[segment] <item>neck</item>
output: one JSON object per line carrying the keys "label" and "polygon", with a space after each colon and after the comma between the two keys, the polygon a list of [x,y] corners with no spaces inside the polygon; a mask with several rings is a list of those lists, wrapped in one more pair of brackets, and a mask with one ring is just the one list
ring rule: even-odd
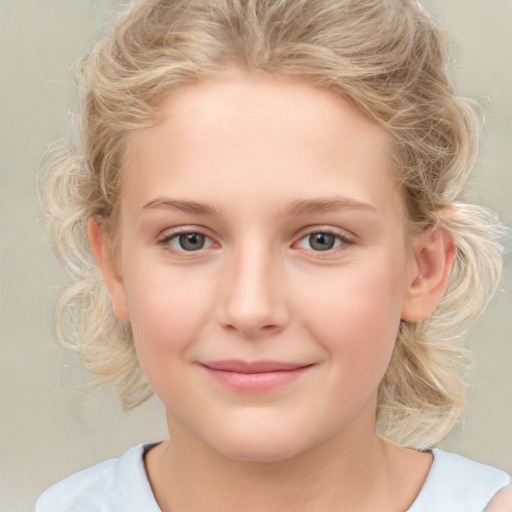
{"label": "neck", "polygon": [[[247,512],[258,511],[302,512],[314,510],[360,511],[381,510],[395,509],[397,483],[404,475],[398,476],[391,466],[396,459],[396,450],[377,436],[374,430],[362,427],[372,423],[367,421],[359,422],[309,450],[283,460],[265,462],[237,460],[223,456],[204,443],[179,422],[169,419],[171,440],[158,446],[151,457],[152,463],[147,466],[156,499],[164,512],[223,512],[243,510]],[[417,482],[410,496],[403,496],[400,507],[405,510],[421,487]],[[429,468],[420,477],[422,482]]]}

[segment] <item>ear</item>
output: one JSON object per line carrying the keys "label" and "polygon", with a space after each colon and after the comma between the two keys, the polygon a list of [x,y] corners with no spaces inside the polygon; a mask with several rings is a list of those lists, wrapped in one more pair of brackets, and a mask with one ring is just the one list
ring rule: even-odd
{"label": "ear", "polygon": [[111,244],[104,227],[96,218],[92,218],[88,221],[87,228],[87,233],[91,250],[101,272],[103,279],[111,298],[114,312],[119,319],[128,322],[130,321],[125,292],[124,282],[115,257],[113,253]]}
{"label": "ear", "polygon": [[455,254],[455,246],[449,233],[444,229],[437,227],[433,227],[416,236],[413,241],[414,275],[410,277],[410,281],[402,309],[402,320],[410,322],[418,322],[426,319],[435,309],[446,289],[451,268]]}

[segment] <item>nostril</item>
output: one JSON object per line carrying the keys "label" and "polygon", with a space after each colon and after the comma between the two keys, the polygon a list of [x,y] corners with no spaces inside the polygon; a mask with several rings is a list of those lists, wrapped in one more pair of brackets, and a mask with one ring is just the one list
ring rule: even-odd
{"label": "nostril", "polygon": [[273,281],[269,272],[276,272],[275,267],[265,264],[265,257],[258,257],[253,250],[243,261],[237,261],[233,268],[229,269],[232,274],[226,282],[220,294],[216,311],[218,323],[228,331],[249,338],[273,335],[281,330],[288,321],[288,314],[287,299],[281,287],[277,288],[270,285]]}
{"label": "nostril", "polygon": [[280,326],[276,324],[259,325],[255,323],[247,324],[238,323],[234,324],[232,323],[228,323],[223,326],[231,333],[240,335],[247,338],[260,338],[264,336],[272,335],[281,330]]}

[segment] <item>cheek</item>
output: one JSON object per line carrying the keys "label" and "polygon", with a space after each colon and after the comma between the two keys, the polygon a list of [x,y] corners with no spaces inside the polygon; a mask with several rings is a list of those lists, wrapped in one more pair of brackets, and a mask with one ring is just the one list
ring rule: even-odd
{"label": "cheek", "polygon": [[199,336],[209,315],[209,306],[212,294],[207,288],[187,279],[186,274],[165,269],[157,271],[145,266],[145,271],[128,274],[133,278],[124,282],[136,350],[142,368],[151,385],[155,388],[159,388],[159,381],[165,379],[183,358],[187,356],[187,351]]}
{"label": "cheek", "polygon": [[341,373],[354,376],[354,382],[368,382],[370,387],[377,386],[386,370],[392,353],[400,323],[401,309],[404,294],[403,287],[404,279],[401,273],[389,272],[392,267],[385,265],[366,266],[359,271],[355,268],[346,268],[321,286],[313,288],[319,292],[302,298],[304,325],[325,349]]}

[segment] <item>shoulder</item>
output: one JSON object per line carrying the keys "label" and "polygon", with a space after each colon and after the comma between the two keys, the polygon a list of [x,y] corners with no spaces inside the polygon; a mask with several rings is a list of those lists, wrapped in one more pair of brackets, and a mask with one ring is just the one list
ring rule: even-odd
{"label": "shoulder", "polygon": [[118,459],[111,459],[74,474],[60,481],[45,491],[38,499],[35,508],[35,512],[59,512],[65,510],[71,512],[86,510],[106,510],[105,505],[110,501],[115,500],[116,490],[114,484],[114,477]]}
{"label": "shoulder", "polygon": [[491,466],[485,465],[458,455],[438,450],[433,450],[434,460],[430,471],[421,491],[409,512],[425,512],[432,510],[439,512],[483,512],[497,494],[511,484],[511,478],[507,473]]}
{"label": "shoulder", "polygon": [[512,486],[508,486],[500,491],[493,499],[486,510],[486,512],[512,512]]}
{"label": "shoulder", "polygon": [[147,512],[159,511],[150,488],[144,469],[143,456],[146,446],[142,445],[133,448],[117,459],[110,459],[74,474],[57,483],[45,491],[36,502],[34,512],[127,512],[131,510],[139,510],[142,505]]}

